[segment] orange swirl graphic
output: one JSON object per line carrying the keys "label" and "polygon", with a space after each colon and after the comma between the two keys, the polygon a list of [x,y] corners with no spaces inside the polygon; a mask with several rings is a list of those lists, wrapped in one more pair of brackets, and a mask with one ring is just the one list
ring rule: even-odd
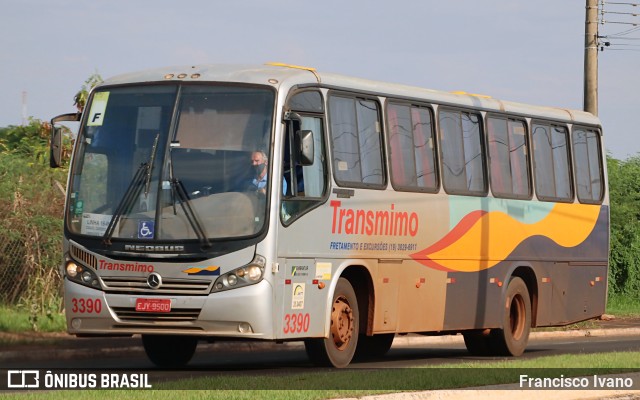
{"label": "orange swirl graphic", "polygon": [[526,239],[535,236],[543,236],[549,238],[560,246],[568,248],[577,246],[587,238],[594,228],[600,212],[600,206],[592,205],[557,203],[546,217],[535,223],[528,224],[521,222],[501,211],[488,212],[480,210],[469,213],[447,234],[440,240],[431,246],[412,255],[415,260],[431,268],[448,271],[471,272],[490,268],[508,257],[515,248]]}

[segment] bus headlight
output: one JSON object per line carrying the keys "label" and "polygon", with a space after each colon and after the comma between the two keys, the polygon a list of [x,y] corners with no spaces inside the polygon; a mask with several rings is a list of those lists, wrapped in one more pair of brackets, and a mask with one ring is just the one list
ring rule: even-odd
{"label": "bus headlight", "polygon": [[250,285],[257,283],[263,279],[266,262],[265,258],[259,255],[256,255],[251,263],[222,275],[214,282],[212,289],[212,293]]}
{"label": "bus headlight", "polygon": [[100,286],[99,281],[95,273],[91,269],[81,265],[71,260],[66,263],[65,270],[66,276],[69,280],[82,285],[94,288],[99,288]]}
{"label": "bus headlight", "polygon": [[263,268],[261,268],[255,265],[252,265],[247,268],[247,274],[246,276],[249,281],[255,282],[259,281],[262,277],[263,273]]}
{"label": "bus headlight", "polygon": [[68,262],[66,266],[66,271],[67,275],[71,278],[75,278],[82,269],[82,268],[73,262]]}

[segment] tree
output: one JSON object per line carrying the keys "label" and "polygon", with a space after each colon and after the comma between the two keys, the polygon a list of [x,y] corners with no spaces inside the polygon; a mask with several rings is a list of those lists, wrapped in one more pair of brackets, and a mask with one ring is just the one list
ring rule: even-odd
{"label": "tree", "polygon": [[640,162],[640,156],[635,156],[623,161],[607,156],[607,163],[609,180],[610,206],[611,238],[609,289],[614,293],[637,296],[640,291]]}
{"label": "tree", "polygon": [[28,125],[20,126],[11,126],[0,129],[0,149],[4,152],[16,154],[28,158],[32,158],[38,161],[44,161],[48,153],[48,149],[50,130],[49,124],[30,117]]}
{"label": "tree", "polygon": [[101,75],[97,71],[85,80],[85,81],[81,88],[74,97],[74,104],[77,108],[79,112],[82,112],[87,101],[89,93],[94,87],[103,82]]}

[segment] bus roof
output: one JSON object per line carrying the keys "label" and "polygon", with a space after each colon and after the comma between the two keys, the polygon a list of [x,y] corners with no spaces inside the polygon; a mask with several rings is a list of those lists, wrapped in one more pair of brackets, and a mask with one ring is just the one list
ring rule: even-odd
{"label": "bus roof", "polygon": [[532,105],[495,99],[488,96],[457,92],[447,92],[398,84],[375,81],[326,72],[320,72],[312,68],[276,63],[262,65],[245,65],[215,64],[169,67],[146,70],[117,76],[106,80],[102,85],[115,85],[132,83],[174,81],[197,82],[207,81],[269,85],[275,87],[283,85],[292,86],[300,85],[307,86],[318,86],[386,97],[434,103],[444,105],[452,105],[487,111],[504,112],[533,117],[595,125],[600,125],[599,118],[585,111]]}

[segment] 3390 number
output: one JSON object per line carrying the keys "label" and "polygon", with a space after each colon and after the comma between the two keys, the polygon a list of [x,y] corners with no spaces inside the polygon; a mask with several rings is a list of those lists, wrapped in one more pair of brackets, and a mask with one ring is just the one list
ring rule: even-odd
{"label": "3390 number", "polygon": [[72,298],[72,313],[100,313],[102,309],[102,304],[100,299],[82,298]]}
{"label": "3390 number", "polygon": [[299,313],[295,314],[286,314],[284,318],[284,325],[283,330],[285,334],[292,334],[297,333],[308,332],[310,324],[310,317],[309,313]]}

